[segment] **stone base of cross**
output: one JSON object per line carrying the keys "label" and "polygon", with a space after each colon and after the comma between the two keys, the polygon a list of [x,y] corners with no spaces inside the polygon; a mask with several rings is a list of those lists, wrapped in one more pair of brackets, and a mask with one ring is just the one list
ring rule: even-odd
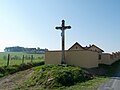
{"label": "stone base of cross", "polygon": [[61,60],[61,64],[65,64],[65,30],[67,29],[71,29],[71,26],[65,26],[65,20],[62,20],[62,25],[60,27],[56,27],[56,29],[58,29],[62,31],[61,35],[62,39],[62,49]]}

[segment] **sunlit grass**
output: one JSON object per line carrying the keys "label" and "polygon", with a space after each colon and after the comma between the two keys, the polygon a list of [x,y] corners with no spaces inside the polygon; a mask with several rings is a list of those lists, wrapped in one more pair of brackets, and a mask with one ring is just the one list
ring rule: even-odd
{"label": "sunlit grass", "polygon": [[7,65],[7,61],[5,60],[0,60],[0,66],[4,66]]}
{"label": "sunlit grass", "polygon": [[[22,60],[10,60],[9,65],[18,65],[22,64]],[[7,64],[7,60],[0,60],[0,66],[6,66]],[[24,63],[28,63],[32,61],[30,60],[24,60]],[[42,60],[34,60],[31,62],[40,62]]]}
{"label": "sunlit grass", "polygon": [[[6,66],[7,64],[8,53],[9,55],[10,53],[10,57],[15,57],[16,56],[20,58],[20,61],[19,59],[15,60],[11,60],[10,58],[9,65],[19,65],[23,63],[35,62],[41,62],[39,61],[44,60],[44,54],[28,54],[23,52],[0,52],[0,66]],[[24,62],[22,60],[24,54],[24,57],[28,56],[26,57],[31,57],[31,55],[33,55],[33,57],[34,57],[32,61],[29,59],[24,59]]]}

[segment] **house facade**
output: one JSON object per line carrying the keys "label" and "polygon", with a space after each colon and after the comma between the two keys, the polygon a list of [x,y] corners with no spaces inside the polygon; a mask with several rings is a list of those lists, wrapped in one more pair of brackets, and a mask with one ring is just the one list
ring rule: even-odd
{"label": "house facade", "polygon": [[[107,53],[103,53],[104,51],[95,45],[94,44],[92,45],[88,45],[90,46],[82,47],[77,41],[75,44],[71,46],[68,50],[65,51],[65,63],[71,65],[79,66],[85,68],[89,68],[98,67],[99,64],[106,64],[110,65],[111,64],[117,60],[120,59],[120,53],[109,54]],[[45,64],[61,64],[61,51],[47,51],[45,54]]]}

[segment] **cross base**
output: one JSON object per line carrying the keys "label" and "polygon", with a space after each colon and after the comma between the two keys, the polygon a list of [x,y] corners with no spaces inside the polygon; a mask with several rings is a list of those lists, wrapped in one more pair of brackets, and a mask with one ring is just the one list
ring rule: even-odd
{"label": "cross base", "polygon": [[61,64],[66,64],[66,63],[62,61]]}

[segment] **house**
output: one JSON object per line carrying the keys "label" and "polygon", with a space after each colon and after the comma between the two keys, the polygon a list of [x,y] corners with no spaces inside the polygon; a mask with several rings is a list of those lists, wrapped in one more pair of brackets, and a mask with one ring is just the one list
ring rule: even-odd
{"label": "house", "polygon": [[[76,43],[72,45],[69,49],[65,51],[65,63],[69,65],[73,65],[78,66],[85,68],[89,68],[98,67],[99,64],[106,64],[110,65],[111,64],[117,60],[120,59],[120,51],[119,53],[111,54],[107,53],[103,53],[104,51],[100,48],[97,46],[93,44],[94,45],[90,45],[85,47],[81,46],[77,41]],[[63,52],[59,51],[47,51],[45,54],[45,64],[61,64],[61,53]]]}
{"label": "house", "polygon": [[77,42],[67,50],[81,50],[85,51],[83,50],[96,52],[98,53],[98,63],[102,63],[102,54],[104,51],[100,48],[93,44],[94,45],[88,45],[90,46],[83,47]]}
{"label": "house", "polygon": [[83,47],[77,42],[67,50],[84,50],[84,47]]}
{"label": "house", "polygon": [[84,50],[95,51],[100,53],[104,52],[104,51],[95,45],[94,44],[92,45],[88,45],[90,46],[83,47],[77,42],[67,50]]}

